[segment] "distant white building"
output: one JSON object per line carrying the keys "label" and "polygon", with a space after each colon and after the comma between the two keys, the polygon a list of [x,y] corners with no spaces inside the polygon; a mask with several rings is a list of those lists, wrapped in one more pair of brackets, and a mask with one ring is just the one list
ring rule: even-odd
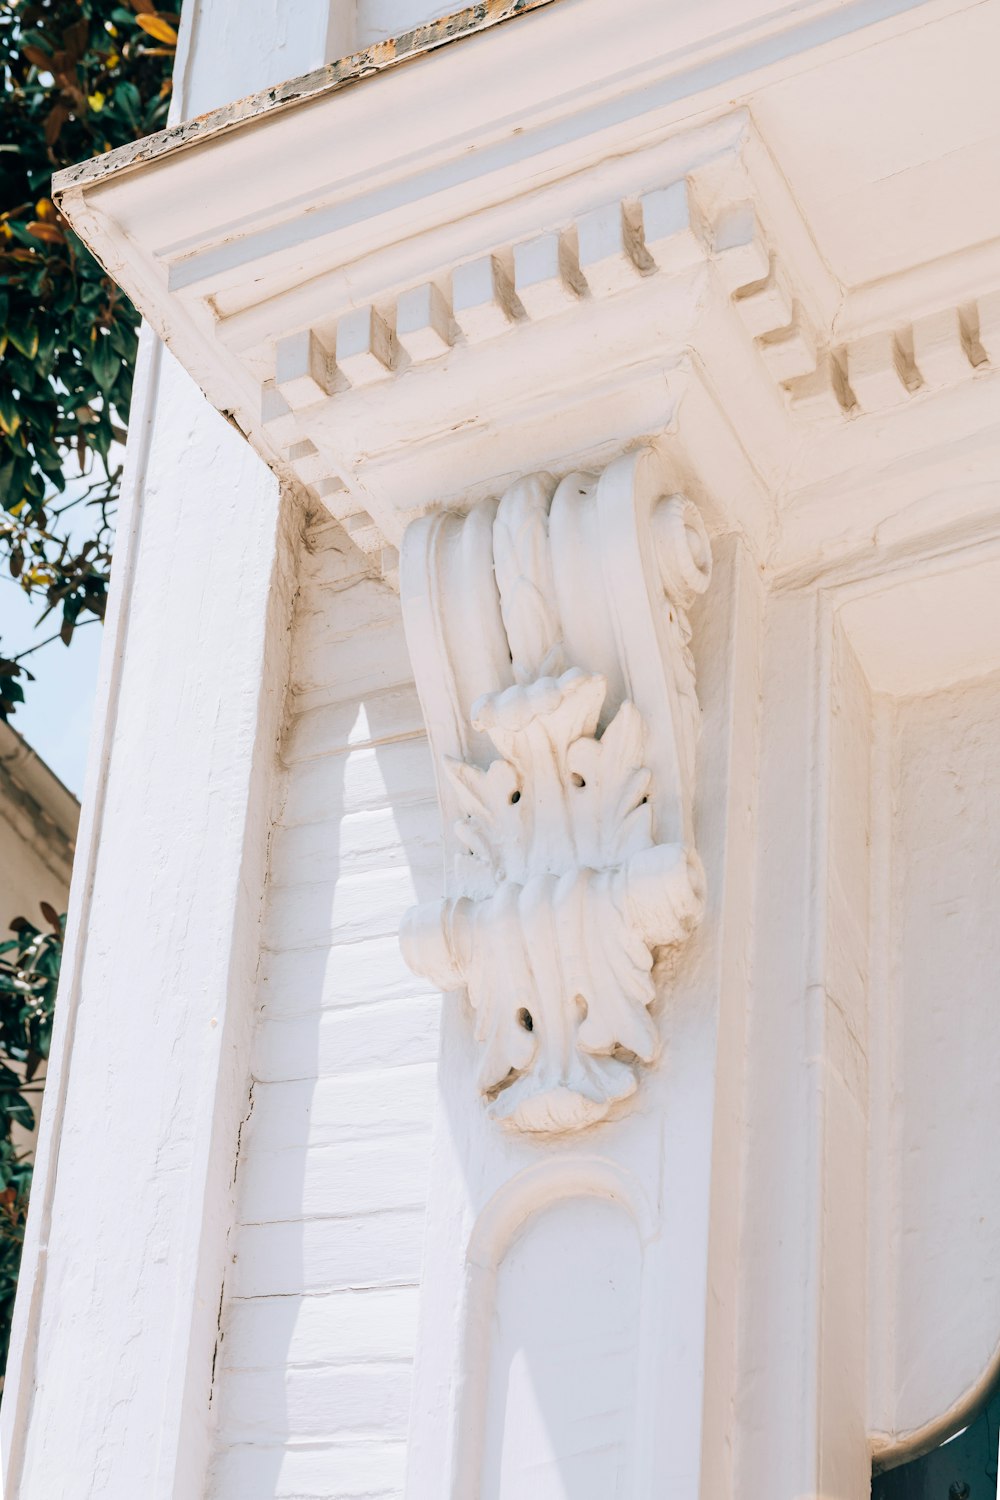
{"label": "distant white building", "polygon": [[1000,539],[1000,0],[616,0],[491,0],[443,20],[420,1],[206,0],[184,12],[173,127],[59,178],[60,205],[148,319],[130,434],[127,487],[60,1003],[2,1425],[5,1500],[865,1500],[874,1466],[898,1465],[961,1427],[996,1377],[1000,1349]]}
{"label": "distant white building", "polygon": [[[39,909],[43,900],[60,913],[66,910],[80,807],[75,797],[9,722],[0,721],[0,941],[12,937],[7,924],[22,916],[42,928],[47,926]],[[32,1148],[36,1137],[14,1127],[18,1146]],[[37,1122],[39,1099],[32,1093],[31,1100]],[[36,1086],[44,1082],[44,1068],[34,1077]]]}
{"label": "distant white building", "polygon": [[15,917],[23,915],[39,923],[38,905],[43,900],[62,912],[68,896],[79,813],[79,802],[10,723],[0,722],[0,931]]}

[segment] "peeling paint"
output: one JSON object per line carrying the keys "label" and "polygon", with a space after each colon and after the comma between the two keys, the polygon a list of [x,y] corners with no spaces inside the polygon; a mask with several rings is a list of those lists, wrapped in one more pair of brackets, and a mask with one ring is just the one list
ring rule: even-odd
{"label": "peeling paint", "polygon": [[237,128],[318,99],[435,50],[557,2],[553,0],[488,0],[419,26],[394,38],[389,38],[307,74],[243,98],[57,173],[53,180],[53,196],[57,200],[70,189],[97,183],[221,136]]}

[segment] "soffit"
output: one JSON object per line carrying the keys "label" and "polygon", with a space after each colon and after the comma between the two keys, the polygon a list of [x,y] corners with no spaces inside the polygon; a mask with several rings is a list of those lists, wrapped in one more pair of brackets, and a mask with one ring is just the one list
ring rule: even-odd
{"label": "soffit", "polygon": [[995,546],[981,546],[972,547],[969,559],[937,558],[918,568],[894,574],[849,593],[840,608],[840,618],[872,690],[899,698],[941,691],[962,681],[980,679],[1000,669],[1000,554]]}
{"label": "soffit", "polygon": [[930,19],[919,27],[810,68],[754,95],[753,118],[781,167],[831,270],[847,289],[897,274],[1000,236],[1000,116],[996,96],[996,60],[1000,53],[1000,10],[982,3],[953,15]]}

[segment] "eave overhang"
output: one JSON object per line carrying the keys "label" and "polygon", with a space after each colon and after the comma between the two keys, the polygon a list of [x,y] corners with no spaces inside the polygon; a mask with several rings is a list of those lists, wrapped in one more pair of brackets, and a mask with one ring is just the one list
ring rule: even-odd
{"label": "eave overhang", "polygon": [[1000,354],[1000,237],[994,235],[922,260],[919,244],[901,269],[852,284],[836,272],[782,157],[785,138],[814,131],[816,168],[838,193],[850,174],[795,82],[820,101],[858,56],[883,56],[913,95],[929,85],[921,39],[940,26],[959,36],[997,6],[947,0],[749,6],[737,29],[721,2],[663,9],[657,0],[626,0],[610,33],[601,0],[496,0],[58,175],[54,191],[67,217],[204,390],[278,473],[309,488],[389,570],[406,522],[436,503],[498,492],[518,471],[604,462],[627,445],[671,436],[673,463],[714,529],[740,528],[776,573],[793,581],[870,551],[872,530],[916,506],[915,530],[935,526],[934,502],[961,448],[971,525],[993,510],[982,494],[993,458]]}

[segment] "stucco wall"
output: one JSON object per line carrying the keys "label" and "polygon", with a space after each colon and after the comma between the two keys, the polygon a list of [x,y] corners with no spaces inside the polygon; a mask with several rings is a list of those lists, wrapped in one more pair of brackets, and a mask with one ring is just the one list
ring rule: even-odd
{"label": "stucco wall", "polygon": [[369,575],[365,561],[337,526],[319,523],[306,536],[293,630],[292,671],[281,812],[272,838],[250,1106],[238,1164],[238,1222],[233,1231],[214,1396],[220,1423],[212,1500],[395,1495],[401,1492],[420,1265],[440,998],[403,966],[396,933],[404,909],[439,886],[440,848],[432,769],[412,684],[397,596]]}
{"label": "stucco wall", "polygon": [[[905,1420],[931,1421],[950,1399],[948,1363],[935,1355],[943,1330],[964,1316],[974,1333],[969,1362],[988,1372],[995,1352],[996,1322],[986,1314],[997,1269],[989,1233],[1000,1194],[1000,1164],[989,1146],[989,1125],[996,1087],[1000,1016],[995,1002],[1000,946],[996,914],[1000,897],[1000,771],[996,759],[1000,718],[1000,674],[889,703],[883,713],[887,799],[884,836],[875,848],[882,896],[873,918],[879,954],[872,1024],[880,1043],[882,1065],[872,1082],[872,1108],[876,1139],[894,1143],[876,1158],[872,1179],[872,1299],[885,1322],[873,1373],[896,1398],[880,1416],[890,1432]],[[982,1148],[971,1155],[959,1121],[981,1121]]]}

